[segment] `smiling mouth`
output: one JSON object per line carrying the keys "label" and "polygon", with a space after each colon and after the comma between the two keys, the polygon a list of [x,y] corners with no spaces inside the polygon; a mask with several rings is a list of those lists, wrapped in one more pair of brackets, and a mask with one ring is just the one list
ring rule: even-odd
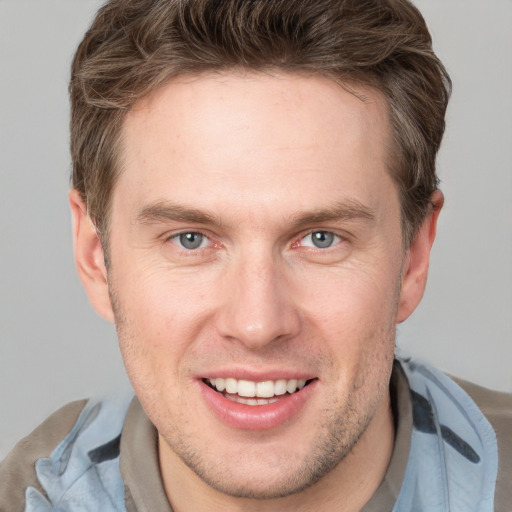
{"label": "smiling mouth", "polygon": [[229,378],[202,379],[211,388],[221,394],[227,399],[234,402],[252,406],[259,406],[271,404],[276,402],[287,396],[293,395],[301,390],[315,379],[288,379],[270,380],[259,382]]}

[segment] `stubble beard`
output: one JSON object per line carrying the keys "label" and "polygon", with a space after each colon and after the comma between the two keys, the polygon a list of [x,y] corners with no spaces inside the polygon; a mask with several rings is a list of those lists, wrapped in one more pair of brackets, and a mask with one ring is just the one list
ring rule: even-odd
{"label": "stubble beard", "polygon": [[[272,456],[266,460],[266,467],[281,467],[281,476],[277,479],[274,471],[271,478],[259,478],[253,475],[241,481],[236,468],[224,466],[223,461],[212,461],[190,443],[188,438],[182,434],[185,429],[181,428],[181,433],[171,430],[167,433],[161,433],[170,449],[204,482],[217,491],[235,498],[259,500],[270,500],[289,497],[310,488],[340,464],[350,453],[366,430],[373,416],[374,410],[355,424],[348,419],[358,418],[360,414],[352,404],[348,404],[318,430],[316,442],[308,448],[307,453],[300,459],[290,454],[285,457]],[[251,468],[251,460],[238,453],[236,466],[245,465]],[[332,409],[325,414],[332,415]]]}
{"label": "stubble beard", "polygon": [[[347,458],[367,429],[381,401],[376,395],[371,404],[361,400],[358,391],[365,383],[353,384],[344,404],[339,404],[334,398],[319,416],[326,418],[317,433],[316,438],[301,460],[290,461],[290,455],[266,465],[285,468],[280,478],[262,479],[248,478],[244,481],[240,481],[236,468],[223,466],[223,461],[210,460],[203,450],[199,450],[188,432],[187,425],[183,423],[176,424],[170,423],[168,417],[163,418],[152,406],[158,402],[158,396],[151,397],[146,411],[159,432],[172,452],[205,483],[217,491],[235,498],[241,498],[257,500],[268,500],[288,497],[306,490],[323,478]],[[114,288],[110,281],[109,290],[120,347],[126,364],[125,352],[137,353],[140,349],[127,319],[117,299]],[[394,344],[394,329],[392,335],[391,332],[376,345]],[[290,472],[290,462],[295,462],[295,468]],[[249,468],[253,461],[246,459],[245,462]],[[244,457],[240,454],[237,466]]]}

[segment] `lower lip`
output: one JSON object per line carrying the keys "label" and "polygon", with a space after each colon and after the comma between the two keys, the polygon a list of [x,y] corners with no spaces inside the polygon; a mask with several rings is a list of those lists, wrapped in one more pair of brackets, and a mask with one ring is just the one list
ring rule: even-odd
{"label": "lower lip", "polygon": [[316,380],[311,382],[301,390],[289,395],[285,395],[276,402],[265,405],[258,405],[252,406],[231,401],[202,381],[198,381],[202,395],[209,407],[220,420],[231,427],[238,429],[251,430],[266,430],[278,427],[294,418],[301,410],[313,392],[317,381]]}

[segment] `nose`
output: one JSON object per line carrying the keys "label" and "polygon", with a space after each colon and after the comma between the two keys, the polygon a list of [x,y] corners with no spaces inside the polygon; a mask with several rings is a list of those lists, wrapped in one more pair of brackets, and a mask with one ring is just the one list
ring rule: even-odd
{"label": "nose", "polygon": [[270,255],[257,257],[253,254],[248,254],[240,257],[236,263],[231,265],[228,272],[224,274],[221,285],[224,299],[217,316],[217,326],[219,333],[223,337],[242,344],[252,350],[261,350],[269,344],[281,340],[289,339],[298,334],[301,324],[299,311],[294,302],[290,283],[282,264]]}

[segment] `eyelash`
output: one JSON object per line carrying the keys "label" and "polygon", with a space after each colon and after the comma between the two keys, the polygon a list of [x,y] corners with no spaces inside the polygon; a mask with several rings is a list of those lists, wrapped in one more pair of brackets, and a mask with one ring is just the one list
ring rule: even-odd
{"label": "eyelash", "polygon": [[[307,247],[318,250],[326,250],[340,243],[343,239],[342,237],[329,230],[313,230],[300,237],[297,241],[292,244],[292,248],[303,247]],[[212,240],[206,235],[198,231],[185,231],[174,234],[166,239],[186,252],[191,252],[203,249],[213,244]],[[309,246],[302,243],[306,238],[316,234],[321,235],[325,237],[327,234],[327,241],[328,245],[324,247],[317,247],[313,240]],[[201,237],[201,241],[197,247],[185,247],[182,237],[194,235]],[[210,242],[206,246],[203,245],[204,241]],[[318,239],[321,244],[323,240]]]}
{"label": "eyelash", "polygon": [[[212,242],[208,236],[200,232],[196,231],[186,231],[174,234],[166,239],[183,250],[190,252],[198,250],[203,249],[212,244]],[[202,237],[201,244],[197,247],[192,248],[184,247],[183,243],[180,238],[188,235],[193,235],[197,236]],[[202,246],[204,239],[210,243],[206,247]]]}
{"label": "eyelash", "polygon": [[334,246],[337,245],[343,240],[342,237],[331,231],[327,230],[313,230],[303,236],[301,236],[299,240],[295,242],[294,246],[299,246],[299,243],[303,241],[308,237],[317,234],[322,234],[323,236],[327,235],[332,237],[331,243],[327,247],[322,247],[314,246],[314,242],[312,240],[312,245],[300,245],[302,246],[309,247],[313,249],[321,250],[325,250],[329,249]]}

